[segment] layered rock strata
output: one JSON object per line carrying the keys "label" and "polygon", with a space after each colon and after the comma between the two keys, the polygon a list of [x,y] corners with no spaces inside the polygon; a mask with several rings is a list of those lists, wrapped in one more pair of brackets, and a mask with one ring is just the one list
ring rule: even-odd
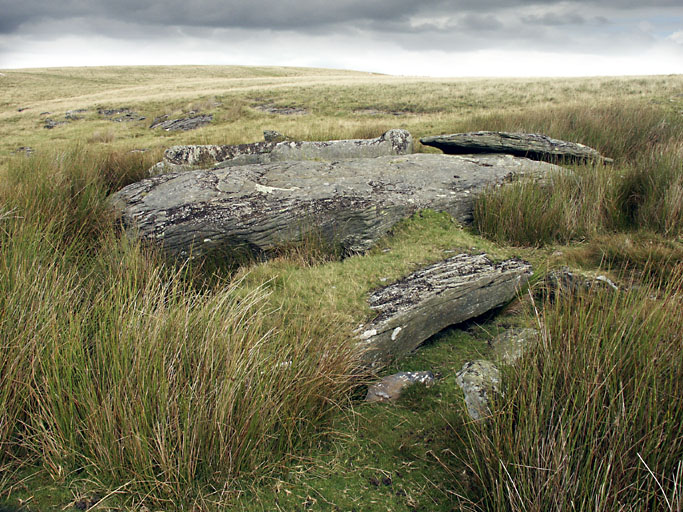
{"label": "layered rock strata", "polygon": [[264,131],[265,141],[238,145],[194,145],[174,146],[166,150],[163,161],[153,167],[150,171],[152,175],[196,169],[196,168],[213,166],[226,167],[253,164],[262,164],[285,161],[318,160],[330,161],[353,158],[373,158],[381,156],[411,154],[413,149],[412,135],[405,130],[393,129],[376,138],[322,141],[291,141],[276,132]]}
{"label": "layered rock strata", "polygon": [[331,245],[337,245],[347,253],[363,252],[374,245],[395,223],[420,209],[430,209],[447,212],[460,222],[470,222],[472,215],[474,197],[488,186],[528,174],[543,174],[557,167],[550,164],[504,155],[484,155],[476,157],[418,154],[332,161],[293,161],[167,174],[146,179],[125,187],[111,197],[111,205],[118,213],[124,225],[136,236],[159,243],[171,255],[185,257],[223,250],[227,257],[235,250],[260,257],[282,246],[312,235]]}
{"label": "layered rock strata", "polygon": [[611,162],[611,160],[604,157],[596,150],[582,144],[555,139],[540,134],[479,131],[478,132],[462,133],[425,137],[421,138],[420,142],[424,145],[435,147],[447,154],[509,154],[537,160],[550,161],[582,161]]}
{"label": "layered rock strata", "polygon": [[397,282],[377,290],[369,296],[369,306],[378,313],[375,319],[359,328],[358,336],[365,360],[371,364],[382,364],[412,351],[430,337],[448,326],[460,323],[483,314],[512,300],[531,274],[531,265],[515,258],[494,264],[486,255],[461,254],[417,271]]}

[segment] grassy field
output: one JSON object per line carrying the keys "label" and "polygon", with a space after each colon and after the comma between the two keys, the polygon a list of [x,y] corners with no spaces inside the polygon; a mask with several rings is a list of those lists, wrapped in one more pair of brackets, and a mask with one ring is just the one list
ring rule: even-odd
{"label": "grassy field", "polygon": [[[0,467],[0,510],[356,510],[360,511],[471,510],[681,510],[683,506],[683,182],[683,76],[566,79],[424,79],[316,69],[187,66],[177,67],[6,70],[0,76]],[[319,140],[376,136],[390,128],[408,128],[414,137],[474,130],[528,131],[588,144],[615,160],[614,166],[573,165],[572,172],[490,190],[478,199],[474,226],[461,227],[446,215],[423,211],[399,225],[368,254],[341,260],[312,241],[283,249],[276,259],[237,268],[212,262],[171,263],[154,249],[124,238],[105,203],[110,193],[143,177],[165,148],[175,144],[261,141],[263,129],[275,129],[297,139]],[[360,370],[352,339],[353,328],[373,316],[366,304],[367,292],[455,251],[485,252],[496,258],[519,256],[534,264],[531,293],[493,315],[443,331],[413,355],[380,370],[382,375],[400,370],[432,370],[440,378],[431,389],[412,389],[394,405],[362,403],[364,385],[376,376]],[[489,355],[488,340],[503,328],[533,325],[542,331],[542,343],[505,374],[503,389],[487,422],[469,422],[454,375],[465,361]],[[537,292],[544,272],[562,266],[606,273],[623,287],[617,294],[588,290],[550,303]],[[214,115],[210,125],[186,133],[148,128],[159,116],[182,117],[192,112]],[[145,120],[114,122],[97,109],[129,109]],[[304,108],[302,115],[272,114],[259,106]],[[45,129],[46,118],[65,123]]]}

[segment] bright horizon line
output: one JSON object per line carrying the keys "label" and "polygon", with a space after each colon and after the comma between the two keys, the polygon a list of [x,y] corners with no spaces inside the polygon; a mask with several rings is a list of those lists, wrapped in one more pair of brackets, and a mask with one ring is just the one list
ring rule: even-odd
{"label": "bright horizon line", "polygon": [[174,64],[122,64],[99,65],[78,64],[68,65],[42,66],[10,67],[0,68],[0,72],[7,71],[24,71],[41,70],[111,68],[171,68],[175,67],[234,68],[272,68],[291,69],[336,71],[401,78],[453,79],[502,79],[506,78],[513,79],[537,78],[554,79],[611,78],[629,78],[683,75],[677,72],[665,73],[659,72],[628,74],[609,73],[605,74],[569,75],[538,75],[534,74],[506,75],[481,75],[475,76],[465,75],[459,76],[407,74],[394,74],[385,72],[335,67],[264,64],[253,65],[241,64],[194,64],[190,63]]}

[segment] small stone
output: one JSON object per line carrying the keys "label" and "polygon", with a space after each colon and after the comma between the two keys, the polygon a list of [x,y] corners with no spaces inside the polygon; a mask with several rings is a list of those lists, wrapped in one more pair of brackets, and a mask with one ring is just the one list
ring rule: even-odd
{"label": "small stone", "polygon": [[67,122],[65,121],[56,121],[50,118],[46,118],[45,121],[44,128],[48,129],[52,129],[60,125],[67,124]]}
{"label": "small stone", "polygon": [[304,115],[309,114],[307,110],[303,108],[292,106],[277,106],[273,104],[263,104],[261,105],[256,105],[254,108],[263,112],[272,114],[285,115]]}
{"label": "small stone", "polygon": [[264,138],[265,142],[284,142],[288,138],[279,132],[274,130],[263,130]]}
{"label": "small stone", "polygon": [[489,402],[491,396],[499,391],[500,373],[498,369],[492,362],[484,360],[478,360],[465,363],[461,370],[456,373],[456,382],[463,390],[468,413],[473,419],[478,420],[490,415]]}
{"label": "small stone", "polygon": [[540,339],[540,334],[537,329],[529,328],[515,328],[509,329],[492,339],[489,343],[493,350],[497,362],[501,364],[509,365],[513,364],[524,355],[527,350]]}
{"label": "small stone", "polygon": [[33,155],[35,151],[33,148],[26,146],[22,146],[18,148],[12,152],[16,154],[19,153],[23,153],[27,156],[31,156]]}
{"label": "small stone", "polygon": [[433,373],[429,371],[422,371],[418,372],[401,372],[385,377],[381,381],[370,386],[365,400],[368,402],[382,402],[393,401],[399,398],[404,389],[414,384],[422,384],[428,387],[434,384],[435,380]]}
{"label": "small stone", "polygon": [[572,270],[567,267],[563,267],[552,271],[547,274],[544,280],[544,285],[541,292],[552,299],[561,294],[572,294],[582,290],[586,291],[591,290],[604,289],[618,291],[619,287],[612,281],[604,275],[593,276]]}
{"label": "small stone", "polygon": [[87,112],[87,109],[76,109],[74,110],[70,110],[66,112],[65,117],[68,120],[78,120],[82,119],[82,116],[78,115]]}

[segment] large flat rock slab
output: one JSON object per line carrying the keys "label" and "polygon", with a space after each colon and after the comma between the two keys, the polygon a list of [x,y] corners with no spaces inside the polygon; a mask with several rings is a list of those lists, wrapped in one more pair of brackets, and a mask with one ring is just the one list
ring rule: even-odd
{"label": "large flat rock slab", "polygon": [[532,269],[527,262],[515,259],[494,263],[485,255],[460,254],[417,271],[397,282],[374,291],[369,298],[369,306],[377,312],[377,317],[369,323],[360,327],[358,333],[365,360],[371,364],[382,364],[412,351],[430,337],[445,328],[479,316],[510,301],[527,281]]}
{"label": "large flat rock slab", "polygon": [[555,139],[539,134],[484,131],[477,132],[463,133],[425,137],[421,138],[420,142],[424,145],[435,147],[447,154],[485,154],[489,153],[506,154],[525,157],[536,160],[551,161],[584,161],[612,162],[604,157],[596,150],[582,144]]}
{"label": "large flat rock slab", "polygon": [[220,250],[228,253],[235,250],[261,256],[288,243],[313,235],[330,244],[337,244],[348,253],[363,252],[375,244],[395,223],[420,209],[428,208],[449,213],[457,220],[464,223],[471,221],[474,197],[488,186],[509,180],[518,175],[541,175],[558,168],[554,165],[506,155],[456,156],[425,154],[414,154],[333,161],[293,161],[167,174],[146,179],[126,187],[111,196],[111,204],[129,231],[143,239],[159,242],[169,254],[184,257]]}
{"label": "large flat rock slab", "polygon": [[155,165],[150,171],[150,175],[189,170],[194,170],[198,167],[209,167],[216,165],[223,167],[300,160],[322,160],[329,161],[353,158],[373,158],[381,156],[411,154],[413,150],[413,138],[407,130],[393,129],[376,138],[321,141],[303,141],[281,140],[268,135],[265,141],[238,145],[185,145],[173,146],[165,151],[163,161]]}

